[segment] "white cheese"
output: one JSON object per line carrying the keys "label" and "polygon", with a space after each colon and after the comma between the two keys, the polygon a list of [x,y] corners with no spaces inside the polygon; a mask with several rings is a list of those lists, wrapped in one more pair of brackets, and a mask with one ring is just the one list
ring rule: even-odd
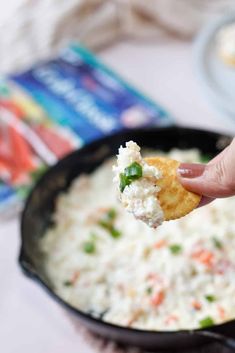
{"label": "white cheese", "polygon": [[[162,176],[161,171],[154,167],[147,164],[142,157],[140,153],[140,147],[133,141],[126,142],[126,147],[120,147],[117,157],[117,164],[112,168],[115,174],[114,179],[119,198],[126,210],[134,215],[136,219],[143,221],[151,227],[155,228],[160,225],[161,225],[164,220],[164,214],[157,198],[157,193],[161,190],[154,182]],[[124,173],[125,169],[135,162],[137,162],[142,168],[142,177],[131,182],[131,184],[126,186],[123,191],[120,191],[120,174]]]}

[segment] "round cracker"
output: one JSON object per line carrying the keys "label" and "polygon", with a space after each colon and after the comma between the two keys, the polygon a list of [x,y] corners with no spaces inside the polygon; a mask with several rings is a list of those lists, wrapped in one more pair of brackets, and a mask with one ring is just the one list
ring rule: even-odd
{"label": "round cracker", "polygon": [[144,159],[148,164],[154,166],[162,172],[162,177],[156,180],[156,184],[161,188],[157,195],[160,205],[164,213],[165,220],[173,220],[185,216],[198,206],[201,199],[201,196],[185,189],[182,185],[178,179],[177,174],[177,169],[180,164],[178,161],[164,157],[149,157]]}

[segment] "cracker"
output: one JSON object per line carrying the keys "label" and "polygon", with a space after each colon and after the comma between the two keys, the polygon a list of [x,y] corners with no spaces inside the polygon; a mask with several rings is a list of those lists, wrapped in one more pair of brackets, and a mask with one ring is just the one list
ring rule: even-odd
{"label": "cracker", "polygon": [[179,218],[185,216],[198,206],[201,196],[192,192],[188,191],[183,187],[178,179],[177,174],[177,169],[180,164],[178,161],[164,157],[149,157],[144,160],[150,165],[154,166],[159,169],[162,173],[162,178],[158,179],[156,183],[161,189],[157,195],[160,205],[164,213],[165,220],[171,220]]}

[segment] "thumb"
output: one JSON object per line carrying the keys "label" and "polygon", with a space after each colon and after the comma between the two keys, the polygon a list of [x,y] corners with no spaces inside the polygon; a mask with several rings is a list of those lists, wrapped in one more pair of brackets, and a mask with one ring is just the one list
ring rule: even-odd
{"label": "thumb", "polygon": [[231,196],[235,195],[235,139],[221,154],[220,154],[212,160],[206,165],[202,164],[193,164],[183,163],[179,166],[178,170],[178,174],[180,181],[185,188],[189,190],[204,196],[211,198],[218,198]]}

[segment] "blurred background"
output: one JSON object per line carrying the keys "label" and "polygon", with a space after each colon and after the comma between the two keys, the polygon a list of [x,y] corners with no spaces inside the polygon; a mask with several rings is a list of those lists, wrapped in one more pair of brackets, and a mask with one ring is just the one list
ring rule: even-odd
{"label": "blurred background", "polygon": [[[177,117],[177,121],[189,124],[195,123],[200,124],[200,118],[208,126],[219,129],[221,124],[215,122],[218,112],[210,108],[207,102],[207,98],[201,94],[202,86],[198,85],[198,75],[193,64],[192,43],[203,26],[231,12],[234,7],[234,0],[180,0],[176,1],[168,0],[149,0],[144,2],[139,0],[63,0],[59,1],[47,0],[34,1],[26,0],[9,0],[4,5],[4,9],[0,15],[0,27],[1,31],[0,44],[0,61],[1,73],[11,73],[28,67],[39,60],[54,56],[71,41],[79,41],[97,53],[111,67],[164,106]],[[191,103],[196,107],[192,112]]]}
{"label": "blurred background", "polygon": [[[180,125],[198,127],[220,132],[234,134],[235,130],[235,114],[231,107],[232,96],[231,92],[235,82],[234,69],[228,68],[214,56],[215,51],[214,35],[221,26],[235,20],[235,2],[231,0],[45,0],[9,0],[1,5],[0,20],[0,73],[2,82],[21,74],[42,61],[47,61],[58,56],[61,51],[72,43],[82,44],[90,50],[109,67],[126,81],[149,97],[167,112],[173,122]],[[0,221],[0,278],[1,282],[0,303],[0,314],[1,320],[0,341],[4,353],[53,352],[95,352],[115,352],[111,344],[105,348],[105,344],[80,330],[79,335],[58,307],[35,286],[22,276],[16,262],[19,244],[19,217],[15,211],[19,207],[3,201],[2,214],[7,214]],[[14,115],[19,107],[2,98],[2,109],[0,117],[0,155],[6,150],[6,135],[2,131],[7,119],[14,125],[14,117],[7,116],[6,110]],[[8,185],[9,173],[8,169],[2,169],[1,180]],[[17,155],[17,144],[12,147],[11,153],[13,160]],[[71,148],[79,147],[80,143],[77,139]],[[3,199],[9,190],[4,187]]]}

